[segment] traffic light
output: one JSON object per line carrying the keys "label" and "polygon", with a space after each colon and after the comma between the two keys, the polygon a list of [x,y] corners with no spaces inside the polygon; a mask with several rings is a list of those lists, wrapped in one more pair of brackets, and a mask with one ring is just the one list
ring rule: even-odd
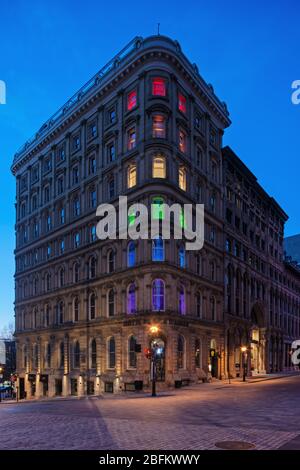
{"label": "traffic light", "polygon": [[150,348],[145,348],[144,351],[145,356],[147,359],[151,359],[152,355],[152,352]]}

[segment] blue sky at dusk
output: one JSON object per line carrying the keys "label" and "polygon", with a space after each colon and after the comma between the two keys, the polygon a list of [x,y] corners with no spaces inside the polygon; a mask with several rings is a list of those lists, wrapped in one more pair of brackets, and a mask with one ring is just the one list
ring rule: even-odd
{"label": "blue sky at dusk", "polygon": [[0,207],[1,211],[0,226],[0,328],[13,319],[14,229],[14,179],[10,173],[10,167],[14,153],[68,98],[136,35],[145,36],[156,34],[157,22],[161,23],[161,33],[179,41],[184,52],[192,62],[196,62],[204,79],[213,84],[216,94],[228,104],[232,126],[225,132],[224,143],[230,145],[255,174],[264,188],[275,197],[290,217],[286,227],[286,236],[300,232],[299,204],[300,167],[299,142],[300,105],[296,106],[291,103],[291,83],[300,77],[300,26],[300,2],[296,0],[236,1],[226,0],[142,2],[133,0],[127,2],[116,0],[109,2],[87,0],[15,1],[1,3],[0,10],[0,80],[5,80],[7,87],[7,105],[0,105]]}

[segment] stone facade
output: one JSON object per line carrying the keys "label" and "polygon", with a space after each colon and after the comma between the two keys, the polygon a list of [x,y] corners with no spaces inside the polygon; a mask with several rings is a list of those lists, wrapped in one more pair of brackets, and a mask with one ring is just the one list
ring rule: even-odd
{"label": "stone facade", "polygon": [[[64,107],[59,110],[15,156],[12,171],[16,178],[16,317],[17,363],[20,393],[28,397],[127,391],[139,382],[146,388],[150,385],[150,362],[142,352],[156,340],[162,351],[158,369],[159,387],[173,386],[176,380],[197,380],[211,377],[222,378],[235,373],[231,347],[249,342],[254,323],[258,328],[263,367],[258,371],[269,370],[266,344],[274,337],[276,347],[290,341],[284,322],[288,315],[299,334],[299,319],[294,312],[287,315],[277,307],[271,315],[283,323],[280,330],[278,323],[268,323],[269,299],[262,307],[262,298],[251,296],[251,276],[258,283],[265,283],[265,300],[271,291],[277,293],[279,286],[224,250],[225,241],[231,234],[230,224],[225,222],[225,191],[231,150],[222,150],[223,131],[230,123],[226,106],[215,96],[212,86],[205,83],[196,66],[188,61],[177,42],[161,35],[144,39],[136,38],[80,90]],[[117,206],[119,195],[127,195],[129,203],[155,204],[158,219],[162,218],[161,203],[203,203],[205,207],[205,244],[201,252],[185,251],[181,240],[99,240],[96,235],[96,207],[106,201]],[[241,318],[240,312],[228,309],[228,281],[224,293],[224,279],[229,267],[248,276],[246,315]],[[299,314],[299,274],[292,271],[293,288],[285,286],[283,294],[295,302]],[[281,240],[286,215],[272,199],[276,222],[273,228]],[[278,258],[271,263],[278,272],[285,271],[278,240],[276,247]],[[282,366],[277,354],[271,369],[279,370]],[[264,192],[262,197],[267,205],[271,200]],[[142,353],[136,352],[136,344],[141,345]],[[240,160],[234,156],[233,168]],[[129,224],[135,215],[129,213]],[[236,340],[237,331],[242,339]]]}

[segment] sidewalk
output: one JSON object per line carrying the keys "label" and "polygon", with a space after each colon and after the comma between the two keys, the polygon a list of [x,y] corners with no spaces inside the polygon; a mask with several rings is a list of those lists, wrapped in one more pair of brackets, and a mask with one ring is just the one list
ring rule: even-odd
{"label": "sidewalk", "polygon": [[[186,392],[190,389],[208,387],[213,390],[225,387],[229,385],[248,384],[252,384],[265,381],[281,379],[294,376],[300,376],[300,370],[298,371],[289,371],[272,374],[266,374],[248,377],[244,383],[241,377],[239,378],[226,379],[222,380],[214,379],[210,382],[200,383],[196,383],[177,389],[172,388],[156,392],[159,397],[180,395],[184,391]],[[151,391],[140,391],[138,392],[123,392],[115,394],[104,393],[100,395],[76,396],[68,396],[64,397],[60,396],[54,397],[47,397],[24,399],[18,401],[14,400],[1,400],[0,404],[22,404],[26,403],[55,401],[68,400],[105,399],[130,399],[147,397],[151,396]]]}

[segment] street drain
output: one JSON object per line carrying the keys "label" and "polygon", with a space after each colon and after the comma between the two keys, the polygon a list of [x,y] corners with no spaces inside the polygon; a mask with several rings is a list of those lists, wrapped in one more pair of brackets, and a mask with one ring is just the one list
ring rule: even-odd
{"label": "street drain", "polygon": [[255,445],[251,443],[243,441],[222,441],[215,443],[215,446],[221,449],[228,450],[247,450],[255,448]]}

